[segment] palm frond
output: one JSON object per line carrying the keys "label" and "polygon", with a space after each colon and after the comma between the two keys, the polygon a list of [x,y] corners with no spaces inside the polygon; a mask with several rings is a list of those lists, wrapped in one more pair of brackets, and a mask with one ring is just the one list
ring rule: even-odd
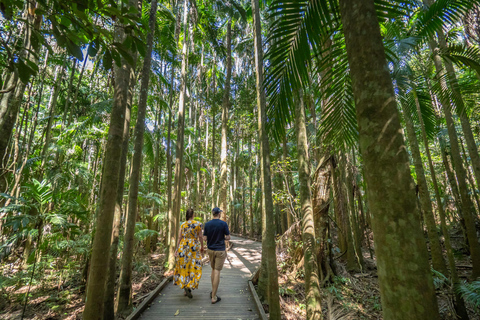
{"label": "palm frond", "polygon": [[317,140],[322,140],[326,143],[331,144],[340,149],[355,146],[358,140],[358,132],[355,107],[347,55],[345,48],[344,38],[342,34],[338,34],[334,39],[334,43],[324,52],[323,57],[318,63],[316,72],[322,74],[321,83],[322,100],[325,104],[322,111]]}
{"label": "palm frond", "polygon": [[308,83],[308,73],[311,67],[312,57],[312,52],[319,52],[323,42],[339,28],[338,3],[332,0],[298,1],[285,2],[280,0],[274,0],[268,10],[271,23],[267,40],[269,49],[265,56],[266,66],[266,71],[264,83],[268,101],[267,113],[268,117],[267,129],[273,132],[277,142],[284,134],[284,126],[291,121],[291,115],[293,108],[293,93],[302,88],[304,84]]}
{"label": "palm frond", "polygon": [[471,282],[473,283],[465,283],[458,285],[455,289],[462,297],[467,305],[469,305],[473,308],[478,310],[480,307],[480,281],[478,280],[476,281]]}
{"label": "palm frond", "polygon": [[417,19],[414,24],[415,31],[415,35],[423,39],[428,40],[431,36],[432,38],[439,29],[440,31],[446,23],[453,24],[461,20],[471,8],[480,4],[480,0],[437,0],[429,7],[424,7],[422,11],[418,14]]}
{"label": "palm frond", "polygon": [[[420,119],[418,115],[417,107],[417,103],[419,104],[421,115],[425,128],[426,134],[428,139],[431,140],[435,138],[438,132],[438,127],[437,118],[434,111],[433,106],[430,95],[415,88],[409,88],[407,93],[401,89],[397,97],[404,106],[406,106],[406,111],[410,113],[410,117],[417,126],[418,129],[420,125]],[[417,132],[418,135],[421,132]]]}
{"label": "palm frond", "polygon": [[155,160],[155,139],[154,134],[150,131],[145,129],[144,133],[144,137],[143,152],[144,157],[148,162],[153,164]]}
{"label": "palm frond", "polygon": [[440,55],[445,59],[447,59],[454,63],[461,68],[465,67],[470,68],[477,72],[480,76],[480,49],[476,47],[463,45],[451,45],[445,50],[441,50]]}

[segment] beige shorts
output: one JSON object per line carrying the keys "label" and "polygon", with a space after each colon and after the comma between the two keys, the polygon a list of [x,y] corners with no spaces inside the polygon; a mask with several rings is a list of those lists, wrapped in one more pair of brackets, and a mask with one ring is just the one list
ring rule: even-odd
{"label": "beige shorts", "polygon": [[226,251],[215,251],[208,249],[207,250],[207,251],[210,261],[211,268],[219,271],[222,270],[225,261],[227,256]]}

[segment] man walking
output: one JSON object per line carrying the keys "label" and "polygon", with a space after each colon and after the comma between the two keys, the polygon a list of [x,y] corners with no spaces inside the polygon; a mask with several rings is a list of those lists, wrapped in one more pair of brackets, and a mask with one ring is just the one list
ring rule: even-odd
{"label": "man walking", "polygon": [[212,268],[211,279],[212,284],[211,301],[212,305],[218,302],[222,299],[217,295],[217,292],[220,280],[220,272],[222,269],[227,255],[226,253],[225,240],[230,240],[230,235],[227,223],[220,219],[221,212],[223,212],[220,208],[216,207],[212,209],[213,219],[205,224],[204,229],[204,238],[207,242],[207,252],[209,256],[211,268]]}

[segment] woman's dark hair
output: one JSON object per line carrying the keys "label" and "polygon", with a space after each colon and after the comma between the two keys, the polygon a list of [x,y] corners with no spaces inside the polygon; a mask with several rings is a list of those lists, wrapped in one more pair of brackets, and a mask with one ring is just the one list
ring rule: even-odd
{"label": "woman's dark hair", "polygon": [[190,220],[193,216],[194,212],[193,208],[189,208],[188,210],[187,208],[186,215],[186,220]]}

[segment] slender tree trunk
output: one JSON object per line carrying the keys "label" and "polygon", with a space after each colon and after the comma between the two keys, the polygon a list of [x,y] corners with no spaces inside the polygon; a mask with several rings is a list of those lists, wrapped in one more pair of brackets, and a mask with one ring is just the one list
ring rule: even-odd
{"label": "slender tree trunk", "polygon": [[[160,114],[160,108],[158,108],[156,113],[156,117],[154,131],[155,140],[154,147],[154,154],[153,181],[153,193],[159,193],[159,177],[161,176],[160,163],[160,147],[161,139],[159,130]],[[158,220],[154,223],[154,219],[158,212],[158,204],[154,201],[153,207],[150,211],[150,214],[148,218],[148,229],[158,231]],[[155,252],[157,240],[157,236],[153,236],[151,237],[147,237],[145,245],[145,249],[148,254],[152,251],[152,248]]]}
{"label": "slender tree trunk", "polygon": [[[420,203],[423,214],[424,221],[427,228],[428,236],[430,243],[430,248],[432,259],[432,267],[443,274],[447,274],[447,271],[444,259],[443,260],[442,250],[438,233],[431,201],[431,197],[429,192],[419,147],[411,115],[403,103],[399,103],[403,111],[404,118],[406,125],[408,141],[409,142],[416,173],[419,192]],[[431,175],[435,175],[433,171]]]}
{"label": "slender tree trunk", "polygon": [[[69,108],[69,104],[70,104],[75,107],[78,96],[79,91],[81,86],[83,77],[87,62],[88,62],[88,54],[86,54],[83,63],[79,76],[77,86],[75,89],[75,93],[71,102],[67,99],[65,108],[66,112]],[[73,112],[70,112],[68,122],[69,125],[72,121],[73,115]],[[88,51],[88,46],[87,48],[87,53]]]}
{"label": "slender tree trunk", "polygon": [[[117,193],[114,217],[111,244],[109,256],[108,277],[106,287],[104,309],[104,320],[114,319],[115,315],[115,287],[117,275],[116,267],[119,241],[120,227],[120,223],[122,219],[123,211],[122,212],[126,169],[130,134],[131,103],[128,103],[126,109],[123,136],[121,160],[119,172],[119,180],[117,188]],[[129,99],[131,101],[130,96]]]}
{"label": "slender tree trunk", "polygon": [[134,245],[134,236],[137,213],[139,184],[141,175],[143,142],[145,127],[145,119],[147,103],[153,44],[153,33],[155,29],[157,5],[157,1],[153,0],[151,4],[149,23],[149,32],[147,36],[147,43],[141,79],[141,84],[137,116],[137,121],[135,127],[135,133],[134,152],[132,160],[132,172],[130,176],[129,187],[129,200],[128,213],[126,217],[126,224],[119,285],[117,297],[117,314],[125,315],[131,312],[132,308],[132,285],[131,281],[132,275],[132,268]]}
{"label": "slender tree trunk", "polygon": [[[218,206],[215,196],[216,186],[215,188],[216,176],[215,156],[216,154],[215,150],[216,142],[215,144],[216,138],[216,117],[217,109],[214,103],[211,108],[212,116],[212,151],[211,155],[212,169],[212,183],[211,194],[212,198],[211,205],[212,208]],[[213,58],[213,73],[212,78],[213,86],[212,84],[213,90],[213,98],[216,94],[216,56],[214,51]]]}
{"label": "slender tree trunk", "polygon": [[321,282],[324,283],[328,281],[333,272],[328,261],[329,255],[330,257],[327,233],[328,229],[328,213],[330,205],[331,170],[329,166],[331,162],[328,156],[322,157],[320,152],[319,157],[319,162],[314,175],[314,185],[312,195],[312,204],[315,227],[315,233],[317,244],[317,251],[316,253],[318,272]]}
{"label": "slender tree trunk", "polygon": [[71,71],[68,88],[66,93],[64,111],[62,119],[62,129],[66,122],[70,103],[71,95],[73,88],[73,83],[77,66],[77,59],[74,59],[73,65]]}
{"label": "slender tree trunk", "polygon": [[[174,65],[172,62],[171,71],[170,87],[169,110],[168,128],[167,139],[167,188],[168,224],[169,224],[168,231],[168,266],[169,270],[173,270],[175,258],[174,255],[176,243],[175,242],[175,232],[176,228],[174,214],[174,208],[172,196],[172,181],[173,177],[172,170],[171,136],[173,107],[173,99],[175,71]],[[175,43],[178,44],[178,40],[181,29],[181,15],[177,9],[175,30]],[[176,4],[178,9],[180,7],[180,3]]]}
{"label": "slender tree trunk", "polygon": [[[480,245],[477,237],[474,223],[475,209],[468,192],[466,171],[463,165],[463,162],[460,153],[458,138],[451,110],[450,100],[446,97],[442,95],[440,98],[444,113],[447,126],[447,129],[450,140],[451,153],[453,165],[457,178],[462,207],[462,214],[465,221],[465,225],[470,249],[470,254],[472,262],[472,278],[476,278],[480,276]],[[446,89],[447,85],[444,77],[445,73],[442,64],[441,57],[439,56],[437,44],[432,38],[429,43],[433,56],[435,67],[437,71],[437,77],[441,87]]]}
{"label": "slender tree trunk", "polygon": [[350,215],[347,206],[348,199],[344,185],[345,185],[346,178],[345,174],[346,162],[344,159],[345,155],[338,156],[338,161],[332,156],[333,163],[332,168],[332,176],[334,185],[335,203],[335,213],[338,226],[339,226],[340,250],[346,253],[347,270],[354,272],[358,270],[357,257],[356,259],[355,250],[352,233],[352,228],[350,222]]}
{"label": "slender tree trunk", "polygon": [[369,205],[371,212],[384,320],[406,319],[417,320],[439,319],[438,307],[427,257],[427,251],[421,228],[419,213],[414,198],[415,186],[410,173],[409,163],[395,101],[395,96],[387,65],[375,7],[373,0],[339,0],[349,62],[359,130],[359,143],[364,163]]}
{"label": "slender tree trunk", "polygon": [[[87,285],[86,301],[83,319],[87,320],[102,319],[104,314],[104,300],[108,269],[109,263],[109,259],[105,259],[105,254],[110,252],[112,230],[117,194],[122,148],[119,148],[123,141],[123,134],[125,123],[125,112],[128,101],[128,93],[130,74],[132,70],[132,66],[122,58],[120,67],[115,66],[116,82],[107,143],[105,151],[105,162],[102,178],[103,181],[100,193],[99,209],[96,221],[96,230],[93,242],[89,275]],[[115,32],[115,40],[122,43],[125,37],[123,26],[117,25]],[[131,8],[136,8],[137,1],[130,0],[127,6]]]}
{"label": "slender tree trunk", "polygon": [[40,181],[43,177],[43,172],[47,159],[47,152],[50,144],[51,138],[51,130],[53,123],[57,101],[58,96],[60,92],[60,85],[63,78],[64,67],[57,66],[55,73],[54,85],[51,90],[51,93],[48,105],[48,109],[50,110],[49,114],[49,118],[45,130],[45,142],[42,150],[41,157],[42,159],[40,171]]}
{"label": "slender tree trunk", "polygon": [[[253,200],[253,175],[255,171],[253,170],[251,166],[249,168],[249,186],[250,206],[250,237],[254,238],[255,232],[254,221]],[[252,155],[252,138],[250,138],[249,145],[249,160],[251,163]]]}
{"label": "slender tree trunk", "polygon": [[339,164],[336,156],[331,156],[331,165],[333,185],[334,205],[334,209],[336,221],[338,229],[339,248],[341,252],[346,252],[348,249],[348,244],[347,240],[346,227],[344,224],[345,219],[343,218],[345,215],[345,198],[343,194],[343,188],[341,188],[341,185],[338,168]]}
{"label": "slender tree trunk", "polygon": [[[286,177],[284,177],[284,181],[285,189],[289,196],[290,207],[289,210],[286,210],[286,219],[287,217],[286,228],[287,230],[292,226],[293,222],[294,208],[293,201],[295,200],[296,196],[295,190],[294,190],[293,186],[293,182],[291,178],[291,174],[287,173]],[[283,139],[283,145],[282,149],[283,153],[283,160],[286,164],[287,160],[288,153],[287,146],[287,138],[286,135]]]}
{"label": "slender tree trunk", "polygon": [[[419,120],[425,151],[427,157],[436,199],[444,241],[445,248],[447,252],[447,259],[450,270],[450,275],[451,281],[454,287],[459,283],[458,273],[457,272],[452,248],[450,238],[450,234],[446,224],[445,212],[441,198],[435,170],[431,156],[426,132],[418,99],[415,88],[413,92],[415,100],[417,115]],[[455,291],[454,292],[455,299],[454,304],[457,315],[461,320],[465,320],[469,319],[465,306],[463,298]],[[454,180],[455,186],[456,188],[456,183]]]}
{"label": "slender tree trunk", "polygon": [[172,201],[172,219],[173,223],[171,232],[169,260],[169,270],[173,270],[175,259],[174,253],[176,245],[177,234],[177,230],[179,227],[179,217],[178,215],[180,210],[182,183],[184,174],[182,171],[182,166],[184,151],[185,112],[186,89],[188,56],[188,44],[187,40],[188,30],[188,1],[184,1],[184,19],[183,23],[184,29],[184,40],[182,54],[181,77],[181,84],[179,100],[177,137],[176,150],[175,172],[175,176]]}
{"label": "slender tree trunk", "polygon": [[364,270],[365,265],[364,264],[363,254],[361,248],[360,232],[359,231],[360,228],[357,213],[355,209],[355,186],[354,169],[352,164],[350,163],[348,170],[346,179],[347,187],[350,216],[349,222],[350,224],[353,243],[355,260],[355,267],[360,267],[360,270]]}
{"label": "slender tree trunk", "polygon": [[[232,67],[231,46],[231,40],[232,34],[231,27],[232,21],[231,17],[227,23],[226,44],[226,54],[227,58],[226,65],[226,75],[222,107],[222,126],[221,155],[220,183],[219,200],[221,209],[226,211],[227,205],[227,166],[227,156],[228,148],[227,144],[228,126],[228,118],[230,99],[230,83]],[[225,211],[221,216],[223,220],[227,220]]]}
{"label": "slender tree trunk", "polygon": [[[17,117],[23,97],[27,84],[22,81],[18,76],[19,70],[16,70],[8,75],[3,79],[3,86],[2,90],[9,90],[8,92],[1,95],[0,102],[0,168],[3,168],[3,161],[5,160],[6,152]],[[25,33],[23,37],[23,48],[19,54],[20,59],[28,65],[27,61],[36,64],[38,63],[36,56],[37,47],[32,44],[31,39],[34,39],[33,33],[38,32],[42,22],[42,15],[35,15],[36,1],[31,1],[26,5],[25,16],[25,23],[24,27]]]}
{"label": "slender tree trunk", "polygon": [[[466,141],[473,170],[477,183],[476,187],[480,191],[480,158],[469,120],[465,110],[465,107],[462,95],[458,88],[458,82],[453,64],[449,59],[444,59],[445,66],[450,84],[450,88],[456,97],[456,103],[458,103],[460,108],[459,116],[462,129]],[[439,42],[438,42],[440,50],[445,50],[448,48],[444,32],[441,28],[437,33]],[[432,4],[433,0],[427,0]],[[475,186],[473,185],[473,189],[475,194]]]}
{"label": "slender tree trunk", "polygon": [[307,319],[322,319],[320,287],[320,279],[317,256],[317,241],[315,231],[314,214],[312,206],[311,195],[310,166],[307,138],[305,113],[302,94],[297,94],[297,100],[295,106],[295,126],[297,138],[298,168],[299,172],[300,194],[300,203],[302,214],[302,223],[304,254],[306,304]]}
{"label": "slender tree trunk", "polygon": [[[258,128],[260,148],[260,162],[262,190],[263,195],[262,200],[262,215],[267,226],[272,226],[274,222],[273,211],[274,211],[272,193],[270,165],[270,148],[267,134],[265,126],[266,120],[266,99],[263,87],[263,49],[262,44],[259,0],[252,0],[254,35],[255,64],[256,72],[256,90],[258,113]],[[266,227],[262,237],[262,254],[266,259],[268,274],[268,298],[270,315],[270,319],[276,320],[281,318],[281,312],[279,300],[278,273],[276,259],[276,250],[274,229]]]}

